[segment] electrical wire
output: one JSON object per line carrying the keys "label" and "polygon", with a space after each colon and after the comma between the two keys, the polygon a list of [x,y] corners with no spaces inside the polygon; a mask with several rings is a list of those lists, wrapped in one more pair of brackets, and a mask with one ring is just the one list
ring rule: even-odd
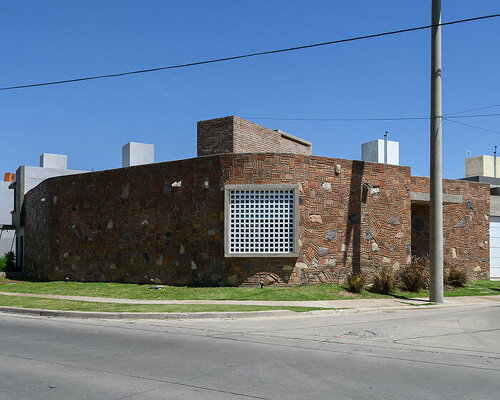
{"label": "electrical wire", "polygon": [[451,116],[447,115],[443,115],[443,117],[455,119],[458,118],[466,118],[483,117],[487,117],[500,116],[500,113],[495,113],[491,114],[483,114],[469,115]]}
{"label": "electrical wire", "polygon": [[[338,122],[361,121],[388,121],[411,120],[429,120],[431,117],[394,117],[366,118],[287,118],[265,117],[255,117],[243,116],[243,118],[251,120],[265,120],[288,121],[327,121]],[[500,113],[495,113],[493,114],[486,114],[466,115],[454,116],[446,117],[452,119],[463,118],[470,118],[491,117],[500,116]],[[444,116],[441,118],[446,118]]]}
{"label": "electrical wire", "polygon": [[427,29],[439,26],[444,26],[499,17],[500,13],[447,22],[443,23],[416,27],[385,32],[343,39],[305,45],[246,54],[221,58],[167,66],[115,73],[77,78],[62,80],[12,86],[4,87],[0,87],[0,91],[30,88],[44,86],[65,84],[107,78],[115,78],[130,75],[139,74],[171,69],[176,69],[201,65],[220,62],[229,61],[246,58],[280,53],[307,49],[317,47],[344,43],[349,42],[398,34]]}
{"label": "electrical wire", "polygon": [[442,118],[445,120],[457,124],[473,128],[491,133],[498,134],[500,134],[500,132],[477,126],[466,123],[461,122],[446,118]]}
{"label": "electrical wire", "polygon": [[492,105],[483,107],[475,108],[457,112],[449,113],[444,114],[444,116],[448,116],[465,113],[467,112],[474,111],[482,110],[496,107],[500,107],[500,104],[495,104],[497,105]]}
{"label": "electrical wire", "polygon": [[285,118],[263,117],[255,117],[243,116],[242,118],[253,120],[265,120],[288,121],[330,121],[335,122],[364,121],[387,121],[410,120],[429,120],[429,117],[399,117],[377,118]]}

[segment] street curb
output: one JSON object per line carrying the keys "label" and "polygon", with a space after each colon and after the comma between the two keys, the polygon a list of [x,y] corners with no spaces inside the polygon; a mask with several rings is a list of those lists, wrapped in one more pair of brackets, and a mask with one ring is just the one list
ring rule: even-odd
{"label": "street curb", "polygon": [[483,303],[441,304],[392,306],[384,307],[346,308],[334,308],[304,312],[299,313],[287,310],[251,311],[227,312],[208,312],[176,313],[160,312],[156,313],[124,312],[97,312],[75,311],[51,310],[14,307],[0,306],[0,312],[24,315],[48,317],[91,319],[136,320],[147,319],[172,320],[195,319],[233,319],[250,318],[273,317],[281,317],[336,314],[334,315],[364,313],[387,312],[409,310],[447,309],[452,308],[489,306],[494,305],[498,306],[499,302],[487,302]]}
{"label": "street curb", "polygon": [[494,306],[492,305],[498,306],[499,302],[487,302],[483,303],[442,304],[414,305],[397,306],[377,307],[353,308],[346,308],[330,309],[309,311],[300,314],[318,315],[325,314],[349,314],[362,313],[385,312],[397,311],[412,310],[446,309],[457,308],[471,307]]}
{"label": "street curb", "polygon": [[240,312],[204,312],[182,313],[165,313],[115,312],[97,312],[75,311],[51,310],[0,306],[0,312],[34,316],[71,318],[92,319],[113,319],[117,320],[144,319],[162,319],[167,320],[171,319],[175,320],[186,319],[223,319],[246,318],[269,317],[290,316],[299,314],[289,310],[252,311]]}

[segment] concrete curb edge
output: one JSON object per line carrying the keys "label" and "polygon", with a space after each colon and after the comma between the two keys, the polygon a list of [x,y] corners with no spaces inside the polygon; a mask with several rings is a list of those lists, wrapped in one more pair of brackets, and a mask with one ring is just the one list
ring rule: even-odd
{"label": "concrete curb edge", "polygon": [[498,307],[498,303],[492,302],[486,302],[484,303],[474,303],[452,304],[436,304],[436,303],[417,305],[391,306],[384,307],[344,308],[332,309],[318,310],[301,313],[302,314],[316,315],[321,314],[347,314],[362,313],[385,312],[408,310],[418,310],[441,309],[445,309],[465,307],[475,307],[490,306],[494,305]]}
{"label": "concrete curb edge", "polygon": [[289,310],[250,311],[228,312],[204,312],[182,313],[176,313],[160,312],[156,313],[140,312],[100,312],[76,311],[54,310],[37,309],[16,307],[0,306],[0,312],[34,316],[73,318],[90,319],[121,319],[125,320],[136,319],[173,319],[177,320],[182,319],[222,319],[245,318],[268,317],[286,316],[297,315],[297,313]]}
{"label": "concrete curb edge", "polygon": [[399,311],[404,310],[417,310],[440,309],[467,307],[475,307],[497,305],[499,304],[495,302],[488,302],[484,303],[442,304],[414,305],[408,305],[381,307],[349,308],[334,308],[304,312],[300,313],[288,310],[250,311],[228,312],[204,312],[182,313],[174,313],[160,312],[156,313],[126,312],[97,312],[53,310],[0,306],[0,312],[24,315],[50,317],[93,319],[133,320],[148,319],[176,320],[187,319],[225,319],[248,318],[271,317],[280,317],[335,314],[346,314]]}

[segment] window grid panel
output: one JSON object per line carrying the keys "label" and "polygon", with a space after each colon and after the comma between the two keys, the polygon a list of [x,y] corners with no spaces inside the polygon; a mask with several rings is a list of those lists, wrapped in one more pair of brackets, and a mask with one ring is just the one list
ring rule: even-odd
{"label": "window grid panel", "polygon": [[230,223],[229,242],[230,253],[294,253],[294,205],[295,199],[294,190],[230,190],[229,197],[229,219]]}

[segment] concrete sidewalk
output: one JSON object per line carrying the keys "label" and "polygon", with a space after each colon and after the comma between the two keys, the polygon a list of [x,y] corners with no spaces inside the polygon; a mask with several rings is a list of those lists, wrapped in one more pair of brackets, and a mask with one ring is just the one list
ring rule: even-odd
{"label": "concrete sidewalk", "polygon": [[[15,296],[67,300],[82,301],[100,303],[137,304],[154,304],[158,305],[181,304],[253,305],[256,306],[288,306],[315,307],[329,309],[335,308],[340,309],[372,309],[403,308],[406,306],[437,306],[425,298],[413,298],[409,299],[401,298],[371,299],[337,300],[295,301],[274,301],[252,300],[142,300],[99,297],[74,296],[5,292],[0,292],[0,295]],[[496,296],[478,296],[446,297],[444,303],[438,307],[471,306],[496,303],[500,305],[500,295]]]}

